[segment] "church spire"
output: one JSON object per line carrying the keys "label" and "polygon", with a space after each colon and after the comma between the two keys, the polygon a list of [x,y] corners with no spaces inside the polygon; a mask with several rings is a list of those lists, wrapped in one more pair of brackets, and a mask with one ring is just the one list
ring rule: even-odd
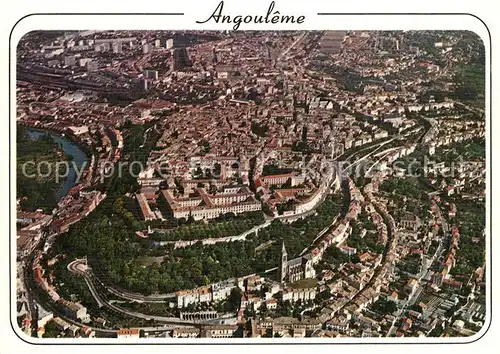
{"label": "church spire", "polygon": [[281,262],[279,270],[279,279],[281,283],[284,283],[287,277],[288,269],[288,263],[287,254],[284,242],[282,244],[282,249]]}

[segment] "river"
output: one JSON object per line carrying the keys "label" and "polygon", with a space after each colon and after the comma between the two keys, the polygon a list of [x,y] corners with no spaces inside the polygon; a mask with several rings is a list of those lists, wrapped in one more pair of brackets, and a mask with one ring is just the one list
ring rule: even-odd
{"label": "river", "polygon": [[78,145],[59,135],[51,132],[38,130],[30,128],[28,131],[29,138],[35,139],[44,134],[49,134],[53,138],[56,143],[61,145],[65,154],[72,156],[72,160],[69,166],[68,176],[55,194],[55,199],[58,201],[68,193],[69,189],[76,184],[77,174],[75,170],[75,165],[79,171],[83,167],[81,166],[88,167],[88,156],[82,151]]}

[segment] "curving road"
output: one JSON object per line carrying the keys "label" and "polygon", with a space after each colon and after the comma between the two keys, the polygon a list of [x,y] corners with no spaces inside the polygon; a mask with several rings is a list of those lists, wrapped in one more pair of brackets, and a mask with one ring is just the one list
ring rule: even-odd
{"label": "curving road", "polygon": [[139,302],[152,303],[156,303],[163,302],[167,299],[175,298],[175,293],[164,294],[148,295],[141,295],[143,294],[129,292],[122,289],[117,289],[109,286],[103,283],[99,278],[94,275],[92,275],[93,280],[97,281],[102,286],[107,290],[114,295],[122,298],[126,300]]}
{"label": "curving road", "polygon": [[180,326],[188,326],[193,327],[200,326],[201,323],[185,321],[175,317],[167,317],[154,315],[150,315],[125,309],[115,305],[108,301],[99,294],[93,283],[92,278],[89,274],[88,268],[82,260],[76,260],[68,264],[68,270],[73,273],[82,276],[90,290],[92,295],[100,307],[105,306],[117,312],[127,316],[139,318],[147,320],[153,320],[168,324],[174,324]]}

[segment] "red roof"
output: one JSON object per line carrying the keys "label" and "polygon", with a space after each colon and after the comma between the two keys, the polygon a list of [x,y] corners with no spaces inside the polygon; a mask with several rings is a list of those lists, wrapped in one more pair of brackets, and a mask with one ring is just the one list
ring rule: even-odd
{"label": "red roof", "polygon": [[42,280],[43,277],[42,276],[41,268],[40,267],[36,267],[38,268],[35,268],[35,279],[38,280]]}

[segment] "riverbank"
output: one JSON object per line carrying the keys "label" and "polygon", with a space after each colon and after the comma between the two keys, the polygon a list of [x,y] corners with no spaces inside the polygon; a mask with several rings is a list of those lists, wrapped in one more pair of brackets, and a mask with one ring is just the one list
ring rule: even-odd
{"label": "riverbank", "polygon": [[44,133],[48,133],[59,137],[68,141],[73,144],[78,146],[78,148],[84,152],[88,159],[90,159],[94,153],[93,147],[88,145],[83,142],[76,136],[70,132],[66,130],[59,129],[51,127],[42,127],[32,124],[25,122],[17,123],[21,126],[27,129]]}
{"label": "riverbank", "polygon": [[[89,156],[80,147],[82,143],[77,144],[74,140],[55,132],[48,130],[28,127],[24,126],[27,136],[31,139],[37,139],[46,134],[50,136],[54,143],[58,145],[66,156],[70,156],[68,163],[68,171],[60,171],[65,177],[61,178],[62,182],[57,184],[51,183],[51,189],[55,189],[52,195],[48,196],[49,191],[45,188],[44,197],[37,198],[41,201],[47,201],[47,207],[50,207],[50,200],[52,200],[55,205],[63,197],[67,194],[70,189],[77,183],[78,176],[77,171],[88,166],[89,160]],[[18,176],[18,183],[20,183],[22,187],[18,185],[18,189],[25,187],[32,179],[23,178]]]}

